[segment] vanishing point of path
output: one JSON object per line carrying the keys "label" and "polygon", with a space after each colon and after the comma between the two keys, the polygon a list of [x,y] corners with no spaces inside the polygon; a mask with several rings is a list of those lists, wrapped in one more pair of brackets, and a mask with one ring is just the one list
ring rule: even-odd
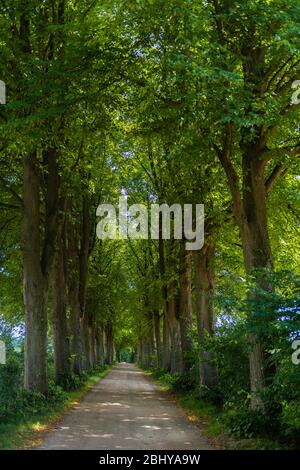
{"label": "vanishing point of path", "polygon": [[48,433],[39,449],[77,449],[81,450],[140,449],[177,450],[181,449],[206,450],[213,449],[196,426],[188,422],[176,406],[135,366],[131,364],[120,364],[100,381],[87,393],[83,399],[60,423],[55,429]]}

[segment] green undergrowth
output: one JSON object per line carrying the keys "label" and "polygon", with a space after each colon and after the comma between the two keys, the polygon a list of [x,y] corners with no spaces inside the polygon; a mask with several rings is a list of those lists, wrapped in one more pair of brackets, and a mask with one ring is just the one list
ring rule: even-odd
{"label": "green undergrowth", "polygon": [[180,407],[189,420],[200,427],[202,432],[211,442],[213,446],[220,449],[243,450],[272,450],[295,449],[293,441],[276,439],[272,434],[262,431],[256,433],[255,429],[262,429],[262,420],[267,420],[267,417],[251,414],[248,410],[240,409],[232,410],[220,405],[214,397],[209,397],[206,399],[200,399],[196,388],[189,388],[191,384],[187,384],[182,375],[174,375],[167,373],[161,369],[153,369],[145,372],[159,385],[161,389],[171,395],[172,397]]}
{"label": "green undergrowth", "polygon": [[[26,391],[20,387],[15,390],[11,389],[11,397],[0,395],[0,450],[28,449],[40,444],[43,434],[73,406],[81,399],[88,390],[111,370],[112,366],[99,366],[86,372],[79,377],[73,377],[72,383],[68,392],[50,382],[49,393],[46,397],[41,394]],[[10,370],[8,374],[11,378],[12,374]]]}

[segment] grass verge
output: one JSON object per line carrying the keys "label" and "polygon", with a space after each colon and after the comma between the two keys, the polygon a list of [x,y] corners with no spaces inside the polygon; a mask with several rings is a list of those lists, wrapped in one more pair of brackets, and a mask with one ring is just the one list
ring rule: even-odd
{"label": "grass verge", "polygon": [[112,367],[106,367],[101,371],[91,371],[84,382],[78,389],[66,392],[63,392],[63,399],[56,402],[51,401],[50,407],[46,406],[43,410],[31,417],[19,415],[8,422],[0,423],[0,450],[21,450],[30,449],[41,444],[44,435],[51,430],[51,428],[57,424],[67,412],[69,412],[98,381],[109,373]]}

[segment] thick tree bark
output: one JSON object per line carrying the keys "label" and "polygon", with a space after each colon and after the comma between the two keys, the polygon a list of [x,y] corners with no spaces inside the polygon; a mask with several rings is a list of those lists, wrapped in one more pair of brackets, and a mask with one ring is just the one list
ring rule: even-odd
{"label": "thick tree bark", "polygon": [[102,325],[98,325],[96,329],[96,360],[98,365],[103,365],[104,363],[104,344],[103,331],[103,327]]}
{"label": "thick tree bark", "polygon": [[171,350],[170,329],[168,319],[168,289],[165,277],[165,258],[164,241],[162,238],[162,220],[160,215],[159,240],[159,266],[161,285],[162,285],[161,290],[163,306],[163,335],[162,358],[162,364],[163,368],[167,371],[171,371]]}
{"label": "thick tree bark", "polygon": [[145,336],[141,336],[139,342],[140,354],[139,361],[141,365],[141,367],[146,369],[148,368],[148,364],[149,358],[147,358],[147,353],[146,340]]}
{"label": "thick tree bark", "polygon": [[155,349],[157,357],[157,366],[160,367],[162,366],[162,343],[161,339],[160,322],[160,314],[158,310],[155,310],[153,313],[154,330],[155,336]]}
{"label": "thick tree bark", "polygon": [[95,325],[90,325],[89,328],[90,347],[89,349],[90,353],[90,365],[92,368],[96,366],[96,349],[95,330]]}
{"label": "thick tree bark", "polygon": [[145,350],[145,368],[149,368],[153,367],[153,359],[155,355],[154,338],[154,326],[153,317],[152,313],[147,313],[147,319],[146,317],[147,324],[146,329],[147,327],[144,344]]}
{"label": "thick tree bark", "polygon": [[137,344],[137,358],[138,364],[139,362],[142,366],[142,351],[141,338],[139,338]]}
{"label": "thick tree bark", "polygon": [[[243,194],[241,195],[239,184],[239,178],[231,159],[233,138],[232,133],[233,127],[229,122],[226,127],[226,132],[223,152],[217,152],[226,173],[232,196],[233,206],[233,213],[240,230],[243,251],[245,270],[247,274],[252,274],[254,270],[260,268],[273,269],[272,255],[268,232],[265,179],[264,177],[265,167],[268,160],[265,156],[267,133],[263,134],[262,129],[256,129],[256,140],[249,143],[246,132],[240,145],[243,153],[242,164],[242,178]],[[265,386],[264,355],[264,346],[257,335],[249,335],[249,349],[250,377],[252,398],[251,399],[251,409],[263,411],[264,407],[261,394]],[[247,64],[246,73],[255,76],[249,69],[249,64]],[[260,286],[269,290],[271,286]],[[250,314],[249,321],[254,320]],[[255,71],[257,64],[253,65]],[[254,295],[250,291],[249,296]]]}
{"label": "thick tree bark", "polygon": [[167,317],[168,303],[166,300],[166,311],[164,312],[163,319],[163,369],[167,371],[171,371],[171,349],[170,330],[169,323]]}
{"label": "thick tree bark", "polygon": [[249,149],[246,156],[243,157],[243,213],[239,220],[243,249],[245,268],[248,275],[256,268],[273,268],[273,262],[268,230],[267,218],[266,195],[264,173],[266,161],[255,155],[251,155]]}
{"label": "thick tree bark", "polygon": [[[72,361],[72,369],[75,374],[81,374],[83,370],[83,357],[81,336],[79,290],[79,266],[77,244],[78,246],[78,241],[76,237],[76,226],[72,223],[68,223],[67,226],[68,249],[67,256],[67,279],[68,301],[70,309],[70,320],[69,318],[71,338],[70,341],[70,346]],[[68,211],[70,214],[72,209],[70,201],[68,204]]]}
{"label": "thick tree bark", "polygon": [[178,319],[178,298],[175,291],[175,285],[171,291],[174,295],[168,299],[168,320],[170,335],[170,343],[171,349],[170,353],[171,357],[171,369],[170,369],[172,373],[178,373],[182,371],[181,345],[180,336],[180,327]]}
{"label": "thick tree bark", "polygon": [[206,334],[210,335],[214,334],[215,319],[213,302],[214,284],[214,270],[213,266],[215,247],[213,240],[207,238],[202,249],[198,251],[194,251],[195,277],[196,309],[199,352],[199,362],[200,394],[203,394],[207,389],[214,388],[217,383],[217,372],[215,367],[211,362],[212,358],[208,351],[203,348],[203,341]]}
{"label": "thick tree bark", "polygon": [[25,344],[24,353],[25,357],[24,376],[24,385],[26,389],[34,390],[46,394],[48,389],[47,372],[47,280],[42,270],[40,254],[41,250],[40,229],[40,183],[37,171],[36,155],[24,157],[23,164],[24,171],[23,186],[24,216],[23,225],[23,290],[25,310]]}
{"label": "thick tree bark", "polygon": [[108,321],[105,326],[106,346],[106,351],[107,355],[106,360],[107,364],[112,365],[114,360],[114,344],[113,331],[113,327],[112,322]]}
{"label": "thick tree bark", "polygon": [[57,235],[58,201],[59,175],[57,161],[57,154],[55,149],[50,148],[43,153],[46,172],[44,238],[42,243],[41,237],[40,212],[40,189],[39,164],[36,153],[23,158],[23,168],[24,172],[23,181],[24,214],[23,223],[23,265],[24,287],[25,323],[24,386],[28,389],[32,389],[43,393],[47,393],[47,308],[48,278],[52,268],[55,251],[54,247]]}
{"label": "thick tree bark", "polygon": [[72,364],[73,372],[76,374],[81,374],[83,370],[82,355],[81,329],[80,326],[80,305],[78,297],[78,281],[76,284],[76,274],[73,279],[69,285],[68,292],[69,303],[70,309],[70,324],[71,340],[70,344],[71,348]]}
{"label": "thick tree bark", "polygon": [[85,371],[92,366],[91,361],[92,352],[91,349],[91,341],[89,327],[89,320],[86,310],[85,312],[86,302],[86,293],[88,278],[88,272],[90,248],[90,241],[91,229],[89,211],[89,201],[86,194],[82,201],[81,224],[79,259],[79,275],[78,294],[80,309],[80,329],[81,333],[82,357],[82,366]]}
{"label": "thick tree bark", "polygon": [[180,275],[180,286],[179,309],[179,317],[181,340],[182,364],[183,372],[188,372],[193,365],[192,356],[193,347],[192,336],[192,302],[191,279],[191,275],[190,252],[184,251],[182,255],[182,269]]}
{"label": "thick tree bark", "polygon": [[[267,219],[266,195],[264,173],[266,162],[257,155],[251,153],[251,149],[249,149],[243,159],[243,216],[240,221],[240,229],[243,249],[245,268],[247,274],[252,274],[255,269],[263,268],[272,269],[273,265],[272,255],[268,231]],[[264,389],[265,385],[264,348],[260,338],[252,334],[248,336],[249,342],[249,347],[250,379],[252,396],[251,403],[252,410],[263,410],[263,404],[260,392]],[[272,288],[259,279],[257,281],[263,289],[267,289]],[[253,293],[249,292],[249,296],[253,298]]]}
{"label": "thick tree bark", "polygon": [[85,306],[86,302],[86,296],[87,282],[89,261],[90,247],[91,224],[89,212],[89,202],[86,194],[83,199],[82,206],[82,216],[81,235],[80,242],[79,265],[79,297],[80,303],[81,315],[84,315]]}
{"label": "thick tree bark", "polygon": [[55,378],[57,384],[64,385],[66,379],[70,374],[71,370],[69,336],[67,317],[67,305],[65,277],[65,268],[64,263],[65,259],[62,236],[64,231],[62,231],[61,235],[58,239],[58,245],[53,274],[53,295],[52,318],[52,328],[54,347],[54,356]]}
{"label": "thick tree bark", "polygon": [[82,365],[84,370],[88,370],[91,366],[90,359],[90,332],[89,327],[88,320],[85,315],[80,318],[80,323],[81,339],[83,356],[82,361]]}

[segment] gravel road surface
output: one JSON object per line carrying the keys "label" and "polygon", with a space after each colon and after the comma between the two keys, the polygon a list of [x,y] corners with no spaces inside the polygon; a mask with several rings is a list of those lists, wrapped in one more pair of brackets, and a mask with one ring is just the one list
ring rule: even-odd
{"label": "gravel road surface", "polygon": [[80,403],[72,409],[54,429],[46,435],[42,445],[37,448],[42,449],[49,449],[109,450],[113,449],[170,450],[209,450],[213,448],[202,435],[196,426],[188,422],[176,405],[141,371],[134,364],[120,364],[101,380],[88,392]]}

